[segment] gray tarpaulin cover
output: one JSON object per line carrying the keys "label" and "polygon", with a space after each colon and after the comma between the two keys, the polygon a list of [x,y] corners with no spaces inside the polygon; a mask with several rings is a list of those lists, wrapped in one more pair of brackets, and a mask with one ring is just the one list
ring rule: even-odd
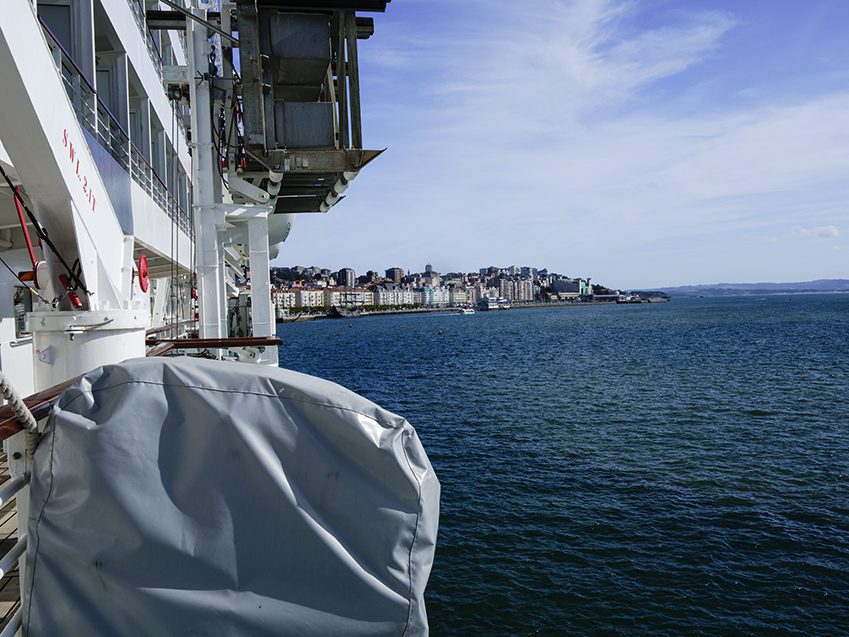
{"label": "gray tarpaulin cover", "polygon": [[419,635],[428,633],[423,594],[432,564],[438,524],[439,484],[414,429],[402,418],[331,382],[290,371],[255,365],[184,358],[132,360],[91,372],[62,395],[35,455],[27,558],[29,595],[22,613],[27,636],[68,636]]}

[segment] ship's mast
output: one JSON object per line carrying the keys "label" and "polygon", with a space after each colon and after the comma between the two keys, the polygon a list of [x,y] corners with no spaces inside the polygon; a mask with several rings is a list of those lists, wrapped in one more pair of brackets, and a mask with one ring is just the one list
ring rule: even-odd
{"label": "ship's mast", "polygon": [[[215,165],[214,147],[212,142],[211,99],[210,54],[209,33],[206,27],[194,20],[187,18],[188,66],[189,90],[191,106],[191,118],[192,178],[194,198],[193,211],[196,235],[196,261],[199,296],[199,334],[201,338],[221,338],[226,336],[226,305],[223,275],[221,268],[224,259],[223,246],[218,236],[219,231],[224,229],[224,213],[216,208],[216,190],[214,180],[218,175]],[[206,19],[205,10],[196,9],[192,12],[201,19]]]}
{"label": "ship's mast", "polygon": [[[220,13],[195,8],[190,12],[166,1],[187,18],[188,68],[171,76],[184,78],[191,102],[191,123],[197,275],[201,339],[239,336],[272,337],[275,331],[274,307],[271,301],[269,268],[273,245],[286,237],[297,213],[327,211],[337,203],[360,170],[380,152],[362,149],[357,39],[371,36],[373,20],[355,17],[359,2],[264,2],[260,6],[253,0],[222,4]],[[245,317],[244,296],[233,289],[231,281],[240,274],[231,259],[250,270],[250,326],[246,333],[234,333],[228,317],[231,310]],[[262,352],[257,361],[277,364],[276,352]],[[361,8],[382,11],[387,3],[370,1]],[[231,16],[238,28],[239,40],[231,35]]]}

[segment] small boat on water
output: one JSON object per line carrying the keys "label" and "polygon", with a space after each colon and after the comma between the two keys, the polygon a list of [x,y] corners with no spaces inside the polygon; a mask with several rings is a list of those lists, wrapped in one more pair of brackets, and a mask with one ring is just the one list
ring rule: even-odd
{"label": "small boat on water", "polygon": [[329,316],[333,318],[356,318],[362,316],[362,311],[360,308],[352,307],[332,306]]}
{"label": "small boat on water", "polygon": [[467,308],[462,308],[461,307],[457,314],[465,315],[476,314],[475,309],[470,307],[465,307]]}
{"label": "small boat on water", "polygon": [[616,304],[639,304],[643,302],[643,301],[639,295],[620,295],[616,300]]}
{"label": "small boat on water", "polygon": [[510,309],[511,307],[509,300],[503,297],[494,298],[485,296],[478,301],[478,310],[486,311],[495,310]]}

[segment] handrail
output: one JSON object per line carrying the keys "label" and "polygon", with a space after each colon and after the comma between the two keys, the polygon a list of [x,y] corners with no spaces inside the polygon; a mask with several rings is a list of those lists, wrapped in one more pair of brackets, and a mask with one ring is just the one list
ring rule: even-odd
{"label": "handrail", "polygon": [[41,15],[38,15],[37,18],[41,26],[65,56],[70,64],[91,91],[96,94],[96,89],[84,72],[77,64],[69,52],[64,47],[56,36],[45,22]]}
{"label": "handrail", "polygon": [[[259,346],[276,346],[283,343],[278,337],[253,337],[214,339],[158,339],[154,338],[146,340],[146,346],[153,346],[145,355],[154,356],[162,355],[177,347],[189,349],[194,348],[236,347]],[[78,381],[82,376],[77,376],[64,382],[41,391],[24,398],[23,402],[31,412],[37,421],[46,418],[63,392]],[[0,442],[22,431],[17,415],[10,405],[2,405],[0,409]]]}
{"label": "handrail", "polygon": [[[80,377],[76,377],[67,381],[31,395],[23,399],[24,404],[28,407],[36,420],[40,420],[48,416],[53,406],[63,391],[76,382]],[[21,427],[18,423],[18,417],[10,405],[0,406],[0,441],[4,440],[21,431]]]}
{"label": "handrail", "polygon": [[0,506],[5,506],[15,495],[19,491],[28,484],[28,477],[23,476],[19,476],[0,484]]}
{"label": "handrail", "polygon": [[[193,234],[192,219],[171,191],[152,165],[132,141],[129,134],[97,93],[96,89],[89,80],[84,73],[45,22],[42,17],[38,16],[39,23],[61,53],[61,61],[66,62],[79,77],[94,97],[96,102],[96,108],[93,114],[97,121],[97,111],[102,109],[107,118],[110,130],[113,125],[125,139],[119,140],[127,145],[129,150],[125,169],[140,185],[144,186],[133,173],[132,160],[140,161],[150,172],[152,176],[161,187],[167,201],[175,208],[177,220],[182,229],[189,234]],[[107,150],[115,151],[105,138],[102,144]],[[109,137],[114,134],[109,130]],[[120,163],[123,159],[116,158]]]}
{"label": "handrail", "polygon": [[12,637],[17,634],[22,625],[22,609],[20,604],[17,609],[9,621],[0,633],[0,637]]}
{"label": "handrail", "polygon": [[170,344],[175,348],[184,349],[220,349],[246,347],[271,347],[283,345],[283,341],[278,337],[272,337],[253,336],[249,337],[200,338],[156,339],[158,338],[150,338],[146,340],[146,344],[150,346]]}
{"label": "handrail", "polygon": [[0,560],[0,578],[6,575],[14,566],[26,548],[27,542],[27,536],[23,534],[13,546]]}
{"label": "handrail", "polygon": [[[146,21],[145,12],[141,3],[136,0],[128,0],[131,12],[144,40],[148,54],[156,69],[158,74],[162,77],[162,67],[163,63],[161,53],[154,44],[153,39],[153,35],[146,26]],[[156,56],[152,55],[155,50]]]}

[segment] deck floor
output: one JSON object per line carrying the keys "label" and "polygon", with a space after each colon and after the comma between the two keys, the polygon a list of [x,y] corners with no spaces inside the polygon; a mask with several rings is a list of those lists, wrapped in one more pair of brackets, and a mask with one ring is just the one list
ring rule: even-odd
{"label": "deck floor", "polygon": [[[0,630],[4,627],[15,612],[20,604],[19,570],[17,566],[0,580]],[[0,557],[8,552],[16,542],[18,537],[18,525],[16,501],[13,499],[0,509]],[[0,486],[11,478],[5,453],[0,452]]]}

